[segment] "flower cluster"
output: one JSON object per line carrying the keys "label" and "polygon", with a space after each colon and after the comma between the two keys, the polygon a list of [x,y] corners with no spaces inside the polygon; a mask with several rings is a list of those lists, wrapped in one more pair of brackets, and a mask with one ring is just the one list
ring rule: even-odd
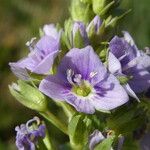
{"label": "flower cluster", "polygon": [[[35,37],[26,43],[30,51],[28,56],[16,62],[9,63],[12,71],[19,79],[18,84],[14,84],[9,87],[12,94],[16,99],[29,108],[36,110],[44,117],[55,125],[62,131],[69,136],[71,145],[76,147],[79,150],[83,148],[82,141],[80,132],[84,129],[85,137],[91,135],[88,142],[89,148],[90,150],[94,150],[95,146],[101,143],[100,147],[105,147],[107,142],[108,149],[112,149],[112,145],[115,135],[111,136],[104,136],[99,130],[95,130],[102,119],[105,123],[106,128],[102,127],[105,130],[112,127],[119,132],[124,128],[111,122],[113,117],[108,119],[105,115],[99,119],[88,118],[89,114],[94,114],[90,116],[97,116],[96,110],[97,111],[109,113],[115,111],[117,107],[124,105],[131,115],[129,114],[124,119],[121,125],[130,121],[132,117],[139,123],[140,121],[132,114],[137,114],[131,109],[129,100],[132,98],[137,100],[136,103],[141,101],[139,93],[145,94],[150,88],[150,61],[149,50],[147,47],[145,51],[139,50],[134,41],[128,32],[124,31],[122,37],[117,36],[106,38],[104,30],[114,23],[118,19],[116,18],[109,17],[103,21],[99,16],[101,15],[97,15],[87,23],[80,20],[69,20],[64,28],[59,28],[52,24],[46,25],[43,27],[41,37],[37,42]],[[39,126],[34,130],[29,130],[29,124],[37,119],[33,119],[24,124],[16,128],[17,133],[16,142],[18,149],[25,149],[34,150],[39,137],[45,138],[45,126],[37,124]],[[61,123],[53,114],[48,112],[47,100],[52,99],[56,104],[60,104],[68,115],[69,116],[68,127]],[[94,12],[99,12],[97,8],[97,3],[93,1],[93,6]],[[121,137],[118,147],[122,147],[123,141]],[[103,12],[107,10],[112,4],[110,2],[109,6],[105,6]],[[117,114],[114,120],[121,120],[119,115]],[[125,111],[121,109],[119,110],[122,111],[121,118]],[[91,2],[85,0],[84,4]],[[110,121],[108,128],[106,123]],[[93,122],[98,125],[93,126]],[[75,3],[80,1],[78,0],[73,2]],[[143,111],[139,111],[138,115]]]}
{"label": "flower cluster", "polygon": [[[30,120],[25,124],[21,124],[20,127],[18,125],[15,129],[17,133],[16,138],[16,145],[19,150],[35,150],[35,144],[38,144],[38,139],[40,138],[44,138],[45,136],[45,132],[46,128],[45,125],[39,125],[39,118],[35,117],[34,118]],[[36,122],[36,126],[35,130],[34,127],[32,125],[33,122]]]}
{"label": "flower cluster", "polygon": [[[23,68],[35,73],[42,74],[49,74],[46,78],[42,80],[39,86],[39,90],[46,95],[55,100],[61,101],[65,101],[75,107],[77,111],[82,112],[89,114],[93,114],[97,110],[104,111],[108,111],[126,103],[129,99],[128,95],[129,95],[139,100],[135,93],[146,91],[150,86],[150,79],[149,66],[144,66],[150,62],[148,55],[138,49],[128,32],[124,32],[124,37],[120,38],[116,36],[111,40],[109,44],[108,61],[108,66],[103,63],[90,44],[90,40],[88,38],[88,33],[90,32],[90,28],[94,28],[95,33],[97,34],[102,22],[97,15],[89,24],[86,29],[82,22],[76,22],[73,24],[72,33],[73,37],[71,39],[73,42],[79,32],[85,47],[81,48],[75,48],[75,45],[72,41],[72,47],[69,51],[63,58],[60,62],[55,75],[49,73],[52,67],[56,57],[60,51],[61,47],[60,46],[61,31],[57,31],[57,29],[52,24],[44,26],[43,30],[44,34],[38,42],[34,46],[33,41],[29,42],[28,44],[31,51],[27,57],[20,61],[16,63],[10,63],[11,68]],[[128,79],[125,84],[121,85],[117,78],[122,78]],[[142,59],[148,62],[143,63]],[[15,72],[15,74],[19,74],[19,72]]]}

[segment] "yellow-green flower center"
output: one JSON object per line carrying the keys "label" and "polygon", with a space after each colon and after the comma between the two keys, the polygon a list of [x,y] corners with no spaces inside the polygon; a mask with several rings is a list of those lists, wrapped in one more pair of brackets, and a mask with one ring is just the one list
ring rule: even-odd
{"label": "yellow-green flower center", "polygon": [[85,97],[89,95],[91,93],[91,89],[90,85],[89,85],[84,82],[80,85],[74,85],[72,88],[72,92],[73,92],[77,95]]}

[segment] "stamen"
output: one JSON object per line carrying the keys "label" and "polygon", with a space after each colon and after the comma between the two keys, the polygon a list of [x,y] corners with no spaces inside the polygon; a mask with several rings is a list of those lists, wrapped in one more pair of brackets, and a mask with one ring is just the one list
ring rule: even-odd
{"label": "stamen", "polygon": [[70,84],[74,85],[74,83],[72,79],[72,78],[74,74],[73,70],[69,69],[68,69],[66,73],[67,73],[67,80],[68,80]]}
{"label": "stamen", "polygon": [[26,46],[28,46],[32,52],[33,49],[34,51],[34,42],[36,39],[36,37],[33,37],[31,40],[26,42]]}
{"label": "stamen", "polygon": [[90,74],[90,78],[93,78],[96,74],[97,76],[97,72],[91,72]]}
{"label": "stamen", "polygon": [[81,83],[81,78],[82,78],[81,74],[76,74],[73,80],[75,81],[73,82],[76,82],[79,86]]}
{"label": "stamen", "polygon": [[130,52],[124,52],[126,53],[117,59],[120,61],[126,57],[129,53]]}
{"label": "stamen", "polygon": [[149,47],[145,47],[145,53],[148,55],[150,55],[150,48]]}
{"label": "stamen", "polygon": [[30,124],[33,124],[31,123],[36,122],[37,125],[41,124],[40,123],[40,119],[38,117],[34,117],[34,118],[29,120],[26,124],[26,127],[29,132],[30,130]]}

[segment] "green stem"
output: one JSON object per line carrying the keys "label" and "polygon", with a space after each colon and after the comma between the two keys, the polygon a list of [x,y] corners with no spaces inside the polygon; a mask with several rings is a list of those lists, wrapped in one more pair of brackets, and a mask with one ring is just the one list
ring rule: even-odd
{"label": "green stem", "polygon": [[54,125],[64,133],[68,135],[68,130],[66,126],[60,121],[59,121],[57,117],[52,114],[51,112],[47,111],[43,112],[40,112],[40,114]]}
{"label": "green stem", "polygon": [[64,102],[57,102],[57,105],[62,107],[66,115],[69,119],[70,120],[75,113],[75,112],[72,107]]}
{"label": "green stem", "polygon": [[46,136],[43,140],[43,142],[45,145],[47,149],[48,150],[54,150],[52,145],[50,137],[48,131],[46,129]]}

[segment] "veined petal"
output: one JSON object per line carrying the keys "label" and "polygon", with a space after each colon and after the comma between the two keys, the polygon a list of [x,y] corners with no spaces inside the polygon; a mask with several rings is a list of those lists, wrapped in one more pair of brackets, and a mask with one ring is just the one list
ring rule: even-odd
{"label": "veined petal", "polygon": [[58,39],[60,36],[60,32],[58,32],[54,24],[46,24],[45,26],[44,24],[43,30],[45,34],[45,35],[55,38],[53,39]]}
{"label": "veined petal", "polygon": [[94,130],[94,132],[90,135],[89,140],[89,148],[90,150],[94,150],[94,148],[98,143],[102,142],[105,138],[99,130]]}
{"label": "veined petal", "polygon": [[107,111],[113,109],[122,105],[126,103],[129,99],[129,98],[126,92],[122,86],[121,86],[119,82],[114,76],[110,74],[107,78],[108,79],[104,80],[101,84],[101,82],[95,87],[94,87],[96,91],[96,95],[92,98],[91,102],[95,107],[98,110],[102,110]]}
{"label": "veined petal", "polygon": [[39,90],[46,95],[51,98],[55,100],[65,100],[65,97],[64,97],[69,91],[70,93],[70,87],[64,84],[62,80],[61,82],[61,79],[55,76],[49,75],[47,78],[42,80],[39,86]]}
{"label": "veined petal", "polygon": [[139,64],[137,65],[135,66],[137,67],[128,68],[130,69],[126,70],[126,74],[131,75],[132,77],[132,78],[129,82],[129,84],[132,90],[136,93],[140,93],[147,90],[150,86],[150,74],[144,67]]}
{"label": "veined petal", "polygon": [[19,78],[23,80],[31,80],[32,79],[25,68],[21,68],[23,67],[18,63],[9,63],[10,68],[11,66],[11,71]]}
{"label": "veined petal", "polygon": [[121,65],[119,61],[113,54],[114,53],[109,52],[108,61],[108,69],[112,74],[117,73],[121,73],[122,72],[121,69]]}
{"label": "veined petal", "polygon": [[123,85],[123,86],[128,94],[130,96],[134,98],[139,102],[140,102],[139,98],[137,96],[134,91],[133,91],[129,85],[130,84],[125,84],[127,85]]}
{"label": "veined petal", "polygon": [[33,68],[34,69],[30,71],[40,74],[49,74],[50,72],[50,70],[53,64],[54,60],[56,57],[58,53],[58,51],[55,51],[51,53],[44,58],[37,66]]}
{"label": "veined petal", "polygon": [[127,42],[131,44],[132,47],[133,45],[134,47],[135,43],[133,39],[130,34],[126,31],[123,31],[124,38]]}
{"label": "veined petal", "polygon": [[[137,49],[136,47],[129,44],[124,38],[120,38],[117,36],[115,36],[110,42],[109,46],[110,50],[115,56],[117,58],[120,60],[122,66],[124,66],[132,60],[137,57]],[[123,55],[124,57],[121,59],[120,59]]]}
{"label": "veined petal", "polygon": [[88,97],[83,97],[72,94],[74,93],[70,93],[66,95],[65,94],[65,98],[68,103],[75,107],[77,111],[82,112],[88,114],[93,114],[95,112],[95,108],[94,107],[91,103]]}
{"label": "veined petal", "polygon": [[[94,84],[95,84],[100,81],[104,79],[105,76],[107,71],[103,64],[102,63],[99,58],[96,54],[91,46],[88,46],[82,49],[79,49],[75,48],[69,51],[63,59],[60,65],[58,70],[58,74],[62,74],[62,75],[66,76],[66,71],[69,69],[73,70],[75,73],[76,74],[81,74],[82,78],[86,80],[91,80],[91,83]],[[95,76],[90,79],[90,76],[93,71],[95,74]]]}
{"label": "veined petal", "polygon": [[150,72],[150,56],[145,53],[142,51],[140,51],[140,55],[141,56],[137,57],[137,63],[143,66],[146,70]]}

